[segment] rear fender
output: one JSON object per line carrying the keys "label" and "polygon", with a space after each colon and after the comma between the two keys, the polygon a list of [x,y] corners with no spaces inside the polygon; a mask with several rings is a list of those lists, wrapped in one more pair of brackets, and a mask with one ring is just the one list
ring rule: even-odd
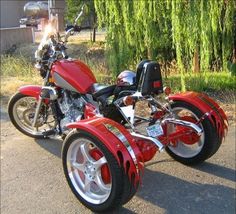
{"label": "rear fender", "polygon": [[228,122],[227,117],[225,113],[221,107],[212,99],[205,94],[201,93],[193,92],[186,92],[182,93],[176,94],[168,96],[170,97],[168,98],[173,101],[182,101],[190,104],[195,106],[197,108],[204,114],[201,119],[202,120],[208,118],[216,129],[218,136],[220,139],[224,138],[228,129]]}
{"label": "rear fender", "polygon": [[19,88],[19,92],[22,94],[34,97],[38,100],[39,98],[42,87],[41,86],[33,85],[26,85],[28,86],[23,86]]}
{"label": "rear fender", "polygon": [[76,129],[79,131],[81,130],[93,135],[105,145],[114,156],[117,160],[120,165],[124,167],[124,170],[127,174],[130,180],[134,182],[134,186],[137,187],[141,180],[141,174],[143,171],[143,160],[142,155],[133,138],[127,130],[121,125],[107,118],[95,117],[68,124],[66,127]]}

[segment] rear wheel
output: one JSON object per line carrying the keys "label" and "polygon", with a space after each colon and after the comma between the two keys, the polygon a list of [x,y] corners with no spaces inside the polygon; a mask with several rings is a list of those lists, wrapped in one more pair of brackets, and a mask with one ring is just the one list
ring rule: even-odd
{"label": "rear wheel", "polygon": [[63,145],[62,153],[62,157],[64,172],[68,183],[72,191],[80,202],[93,211],[97,212],[108,211],[114,209],[122,204],[124,180],[123,177],[124,173],[117,160],[109,150],[97,139],[93,136],[85,132],[72,131],[66,138]]}
{"label": "rear wheel", "polygon": [[[214,154],[218,150],[220,142],[217,137],[215,129],[212,123],[206,118],[198,125],[203,129],[203,134],[199,137],[193,134],[192,133],[191,138],[188,138],[187,135],[180,138],[177,142],[169,144],[166,148],[167,153],[176,160],[184,164],[188,165],[192,165],[197,164],[204,161]],[[202,117],[203,113],[199,109],[192,105],[184,102],[179,101],[172,104],[172,109],[177,119],[185,120],[191,122],[195,123]],[[178,130],[178,126],[168,125],[168,133]]]}
{"label": "rear wheel", "polygon": [[55,128],[55,121],[52,114],[50,107],[44,104],[41,107],[41,108],[38,119],[36,123],[36,127],[33,127],[32,125],[34,117],[37,104],[37,101],[35,97],[24,95],[18,92],[10,99],[8,106],[8,112],[10,119],[13,124],[19,131],[28,136],[35,138],[44,138],[43,132],[51,130]]}

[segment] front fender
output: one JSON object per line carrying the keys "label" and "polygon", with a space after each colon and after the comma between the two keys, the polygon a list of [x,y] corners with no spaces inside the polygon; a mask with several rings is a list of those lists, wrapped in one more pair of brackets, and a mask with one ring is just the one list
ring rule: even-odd
{"label": "front fender", "polygon": [[196,107],[204,114],[202,118],[203,119],[208,118],[216,129],[217,132],[219,137],[221,138],[225,137],[226,133],[228,129],[228,122],[227,117],[225,113],[221,107],[212,99],[205,94],[201,93],[193,92],[185,92],[183,93],[176,94],[168,96],[170,97],[168,98],[173,101],[181,101],[186,102]]}
{"label": "front fender", "polygon": [[27,86],[23,86],[19,88],[19,92],[22,94],[34,97],[38,100],[38,98],[39,98],[42,87],[41,86],[33,85],[25,85]]}
{"label": "front fender", "polygon": [[134,183],[136,187],[140,181],[140,176],[143,170],[143,161],[142,155],[133,138],[127,130],[121,125],[107,118],[95,117],[68,124],[67,127],[72,128],[79,130],[85,131],[99,139],[109,150],[114,156],[117,160],[120,165],[124,167],[124,171],[127,172],[128,176],[130,180],[134,178]]}

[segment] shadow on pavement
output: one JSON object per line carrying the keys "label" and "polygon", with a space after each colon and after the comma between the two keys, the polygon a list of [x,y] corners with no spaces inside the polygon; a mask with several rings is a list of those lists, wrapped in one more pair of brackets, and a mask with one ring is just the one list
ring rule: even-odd
{"label": "shadow on pavement", "polygon": [[[106,212],[102,212],[102,214],[137,214],[137,213],[128,209],[124,207],[122,207],[118,209],[113,211]],[[95,212],[94,214],[100,214],[96,212]]]}
{"label": "shadow on pavement", "polygon": [[52,154],[60,158],[61,158],[61,152],[63,141],[58,139],[35,139],[35,142],[40,146]]}
{"label": "shadow on pavement", "polygon": [[212,184],[192,183],[167,174],[155,171],[151,171],[150,169],[145,169],[142,188],[138,191],[137,196],[153,204],[166,210],[166,213],[192,213],[234,213],[235,209],[234,206],[235,200],[234,189],[221,185],[217,184],[211,185]]}
{"label": "shadow on pavement", "polygon": [[175,162],[175,160],[170,158],[171,159],[165,159],[157,161],[151,161],[147,163],[145,163],[145,167],[152,166],[150,165],[155,165],[161,163],[174,162]]}
{"label": "shadow on pavement", "polygon": [[[188,214],[209,213],[235,213],[235,189],[219,184],[211,184],[203,183],[191,182],[160,172],[151,170],[146,167],[144,174],[142,186],[138,191],[136,196],[159,207],[165,209],[167,214],[174,213]],[[230,180],[234,181],[234,170],[214,164],[205,162],[199,166],[193,168],[202,171]],[[35,140],[37,144],[52,154],[60,158],[61,156],[62,140],[52,139],[44,139],[40,140]],[[123,207],[113,213],[124,213],[133,214],[136,212]],[[174,161],[171,159],[167,159],[162,161],[156,161],[158,162],[169,162]],[[157,162],[152,162],[148,165],[152,165]],[[189,179],[188,174],[185,179]]]}
{"label": "shadow on pavement", "polygon": [[201,164],[201,165],[193,167],[193,168],[198,170],[204,172],[220,177],[231,181],[235,182],[236,176],[236,171],[232,169],[222,166],[207,162],[205,162]]}

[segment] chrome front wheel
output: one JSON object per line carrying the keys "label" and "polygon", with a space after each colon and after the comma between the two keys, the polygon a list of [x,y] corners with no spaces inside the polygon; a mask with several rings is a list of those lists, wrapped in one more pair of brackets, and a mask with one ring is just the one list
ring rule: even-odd
{"label": "chrome front wheel", "polygon": [[16,128],[23,133],[31,137],[38,138],[42,138],[44,137],[43,132],[51,130],[55,128],[56,124],[51,111],[50,107],[44,104],[41,107],[40,111],[35,127],[32,126],[34,118],[36,108],[37,104],[37,101],[35,97],[24,95],[20,93],[16,93],[10,100],[8,106],[8,113],[11,121]]}

